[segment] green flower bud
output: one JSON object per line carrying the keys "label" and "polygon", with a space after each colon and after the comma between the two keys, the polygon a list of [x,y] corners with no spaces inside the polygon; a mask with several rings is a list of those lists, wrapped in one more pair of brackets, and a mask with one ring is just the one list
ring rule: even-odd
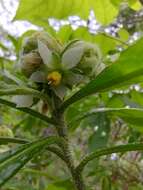
{"label": "green flower bud", "polygon": [[29,37],[31,38],[26,38],[23,44],[23,49],[22,54],[26,54],[32,52],[30,51],[36,50],[38,45],[37,44],[37,39],[34,37]]}
{"label": "green flower bud", "polygon": [[[77,41],[79,42],[76,42],[69,47],[69,49],[76,49],[76,51],[77,53],[79,48],[80,52],[82,51],[79,56],[80,56],[79,62],[78,62],[76,67],[82,71],[85,75],[90,76],[94,76],[98,74],[101,70],[101,67],[100,67],[102,64],[102,69],[104,64],[102,62],[102,56],[101,52],[99,48],[96,44],[94,44],[87,42],[81,41]],[[74,54],[73,56],[75,56]]]}
{"label": "green flower bud", "polygon": [[49,49],[58,53],[60,53],[62,48],[61,44],[58,42],[60,41],[58,41],[53,37],[49,34],[45,32],[38,32],[34,34],[33,37],[34,37],[38,40],[42,41],[46,46],[47,44],[47,46]]}
{"label": "green flower bud", "polygon": [[102,61],[102,56],[101,52],[99,48],[96,44],[88,43],[89,42],[85,42],[81,43],[81,46],[85,47],[84,48],[84,52],[79,64],[78,63],[78,67],[87,75],[90,76],[94,76],[100,72],[101,71],[99,65],[103,63],[101,63]]}
{"label": "green flower bud", "polygon": [[25,76],[29,77],[31,74],[39,69],[43,66],[43,62],[40,56],[37,52],[32,52],[27,54],[26,54],[22,56],[21,61],[21,66],[22,72],[23,72]]}
{"label": "green flower bud", "polygon": [[42,41],[50,50],[57,52],[57,53],[61,51],[61,47],[62,48],[60,43],[53,37],[47,33],[45,32],[37,32],[35,33],[31,36],[32,37],[27,38],[24,40],[22,54],[26,54],[32,51],[32,50],[36,50],[38,47],[38,40]]}
{"label": "green flower bud", "polygon": [[[22,71],[26,77],[30,77],[33,72],[35,72],[44,66],[45,62],[46,62],[50,59],[51,63],[50,61],[49,68],[51,65],[53,52],[58,53],[60,53],[62,48],[61,47],[60,43],[53,37],[51,36],[47,33],[43,32],[35,32],[31,37],[27,38],[26,39],[23,45],[20,61]],[[43,44],[42,48],[44,47],[45,45],[45,49],[44,50],[42,49],[41,52],[37,52],[39,51],[39,44],[41,43]],[[41,53],[44,57],[45,58],[46,56],[46,60],[43,64],[43,57],[41,57]],[[50,56],[44,52],[48,49],[49,51]]]}

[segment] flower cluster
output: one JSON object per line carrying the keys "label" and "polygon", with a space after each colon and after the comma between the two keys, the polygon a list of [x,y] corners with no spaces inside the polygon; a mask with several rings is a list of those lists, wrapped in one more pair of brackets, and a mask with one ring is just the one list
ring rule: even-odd
{"label": "flower cluster", "polygon": [[20,62],[22,71],[28,79],[37,83],[44,83],[48,84],[50,89],[61,99],[63,99],[65,95],[68,88],[72,88],[75,85],[77,85],[87,81],[94,77],[104,68],[104,64],[102,62],[102,56],[100,50],[96,44],[91,43],[78,40],[74,40],[65,45],[63,45],[53,37],[44,32],[40,32],[35,34],[31,37],[26,39],[24,43],[21,56],[21,60]]}

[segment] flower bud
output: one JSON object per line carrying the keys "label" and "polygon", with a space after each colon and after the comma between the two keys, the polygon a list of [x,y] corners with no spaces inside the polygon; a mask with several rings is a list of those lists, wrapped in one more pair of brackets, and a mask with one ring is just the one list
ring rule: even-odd
{"label": "flower bud", "polygon": [[22,54],[26,54],[32,52],[30,51],[36,50],[38,45],[37,40],[35,37],[29,37],[31,38],[26,38],[23,44],[23,49]]}
{"label": "flower bud", "polygon": [[53,37],[49,34],[45,32],[36,32],[33,36],[34,38],[41,41],[46,45],[47,45],[47,46],[49,49],[58,53],[60,52],[62,47],[60,43],[58,42],[60,41],[55,40],[57,39]]}
{"label": "flower bud", "polygon": [[80,44],[84,46],[84,52],[79,64],[78,65],[78,66],[85,74],[89,76],[93,76],[99,73],[100,72],[99,67],[100,69],[99,65],[102,64],[101,61],[102,57],[101,52],[97,45],[86,42],[84,42]]}
{"label": "flower bud", "polygon": [[32,52],[27,54],[26,54],[22,56],[21,61],[21,67],[22,71],[25,75],[25,76],[29,77],[31,74],[39,69],[43,66],[43,62],[40,56],[37,52]]}
{"label": "flower bud", "polygon": [[56,52],[60,52],[62,47],[60,43],[53,37],[47,33],[45,32],[35,32],[32,36],[25,39],[23,45],[23,54],[26,54],[38,48],[38,40],[42,41],[49,49]]}
{"label": "flower bud", "polygon": [[77,68],[81,70],[85,75],[90,76],[94,76],[100,72],[101,71],[99,65],[101,64],[103,66],[101,62],[102,58],[102,56],[101,52],[99,48],[96,44],[94,44],[87,42],[81,41],[77,41],[79,42],[76,42],[71,46],[68,48],[75,49],[80,49],[82,50],[82,54],[79,56],[81,56],[78,65],[77,63]]}

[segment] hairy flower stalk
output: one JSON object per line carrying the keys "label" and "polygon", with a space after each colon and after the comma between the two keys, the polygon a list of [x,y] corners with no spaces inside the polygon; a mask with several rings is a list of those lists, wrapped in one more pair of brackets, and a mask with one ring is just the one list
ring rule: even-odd
{"label": "hairy flower stalk", "polygon": [[70,144],[68,134],[68,129],[66,123],[65,123],[63,114],[59,112],[55,111],[55,113],[53,115],[54,120],[59,124],[56,127],[58,135],[64,139],[64,142],[62,146],[62,149],[64,153],[65,161],[71,173],[73,180],[74,183],[77,190],[85,190],[85,186],[80,173],[76,171],[76,167],[74,163],[74,159],[71,153],[70,146]]}

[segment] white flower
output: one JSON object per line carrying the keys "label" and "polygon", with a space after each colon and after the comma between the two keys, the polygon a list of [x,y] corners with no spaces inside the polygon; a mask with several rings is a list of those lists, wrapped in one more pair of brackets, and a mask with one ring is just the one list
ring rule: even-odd
{"label": "white flower", "polygon": [[[56,41],[56,39],[45,33],[37,33],[30,41],[26,42],[30,44],[24,48],[23,52],[24,52],[22,65],[22,69],[30,80],[37,83],[43,83],[47,84],[52,91],[54,91],[57,96],[62,99],[65,97],[68,88],[72,89],[73,85],[77,85],[90,79],[90,77],[95,77],[104,68],[104,64],[102,62],[102,56],[99,48],[95,45],[87,42],[81,41],[76,40],[71,42],[64,47],[60,46],[62,45]],[[30,107],[33,103],[33,97],[31,96],[20,95],[13,98],[18,107]]]}

